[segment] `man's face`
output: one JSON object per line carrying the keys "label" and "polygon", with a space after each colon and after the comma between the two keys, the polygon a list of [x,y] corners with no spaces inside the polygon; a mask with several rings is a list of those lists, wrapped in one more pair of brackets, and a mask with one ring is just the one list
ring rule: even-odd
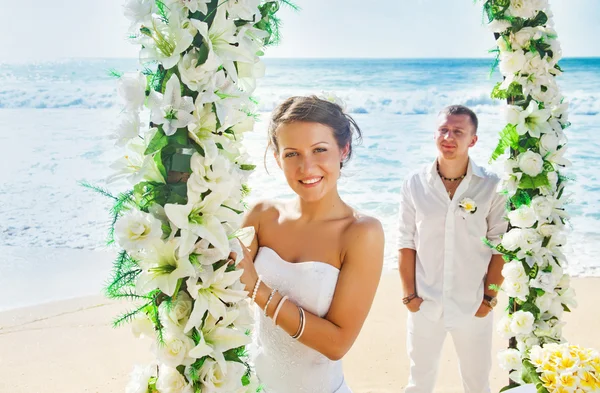
{"label": "man's face", "polygon": [[476,144],[478,138],[475,132],[475,128],[468,115],[463,114],[459,115],[453,115],[441,114],[438,119],[438,127],[435,134],[435,139],[438,150],[445,159],[458,159],[468,157],[468,149]]}

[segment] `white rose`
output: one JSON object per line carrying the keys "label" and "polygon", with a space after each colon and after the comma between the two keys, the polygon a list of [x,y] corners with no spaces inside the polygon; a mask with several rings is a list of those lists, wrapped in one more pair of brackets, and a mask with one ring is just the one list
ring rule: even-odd
{"label": "white rose", "polygon": [[172,304],[162,303],[159,308],[161,319],[161,321],[174,325],[174,327],[183,328],[187,322],[187,321],[192,310],[193,304],[191,297],[185,291],[180,291],[176,299]]}
{"label": "white rose", "polygon": [[520,247],[524,252],[531,251],[538,251],[541,247],[543,241],[543,237],[538,233],[536,229],[531,228],[527,228],[522,230],[520,239]]}
{"label": "white rose", "polygon": [[522,229],[518,228],[513,228],[508,232],[504,234],[502,238],[501,245],[507,250],[511,251],[515,251],[520,245],[520,241]]}
{"label": "white rose", "polygon": [[117,91],[119,95],[124,101],[126,108],[131,111],[139,111],[142,107],[146,98],[146,78],[142,73],[138,72],[136,73],[125,74],[119,78]]}
{"label": "white rose", "polygon": [[529,312],[519,310],[512,314],[511,329],[515,334],[520,335],[524,335],[529,334],[533,331],[533,327],[535,320],[534,316]]}
{"label": "white rose", "polygon": [[557,281],[552,273],[543,272],[539,272],[537,276],[529,283],[531,287],[543,289],[545,293],[546,292],[553,292],[557,285]]}
{"label": "white rose", "polygon": [[210,88],[214,74],[220,65],[219,59],[211,49],[204,63],[200,65],[197,64],[199,57],[199,52],[195,48],[191,51],[186,53],[178,64],[178,68],[180,72],[182,82],[195,92],[203,89]]}
{"label": "white rose", "polygon": [[554,292],[545,292],[542,296],[538,296],[535,301],[536,305],[540,310],[543,313],[547,311],[551,308],[553,302],[556,295]]}
{"label": "white rose", "polygon": [[521,354],[517,349],[511,349],[507,349],[498,353],[498,360],[501,368],[507,371],[515,370],[520,368],[522,363]]}
{"label": "white rose", "polygon": [[538,230],[541,235],[545,237],[549,237],[552,236],[559,231],[559,230],[558,226],[552,224],[546,223],[539,226],[538,225]]}
{"label": "white rose", "polygon": [[524,228],[528,228],[533,226],[537,220],[536,214],[533,208],[527,205],[521,205],[518,209],[511,211],[507,215],[510,221],[510,224],[514,227]]}
{"label": "white rose", "polygon": [[193,393],[192,385],[186,381],[185,377],[181,374],[174,368],[169,367],[165,365],[160,365],[156,385],[157,390],[161,393]]}
{"label": "white rose", "polygon": [[528,281],[528,276],[526,273],[522,261],[514,260],[507,263],[505,263],[502,269],[502,276],[507,279],[515,281],[524,282]]}
{"label": "white rose", "polygon": [[534,1],[528,0],[511,0],[510,5],[507,10],[508,14],[512,16],[521,18],[526,19],[534,18],[537,14],[536,5]]}
{"label": "white rose", "polygon": [[521,49],[511,52],[501,52],[500,59],[499,68],[503,76],[508,76],[513,75],[521,70],[524,66],[526,62],[526,57],[523,51]]}
{"label": "white rose", "polygon": [[162,237],[162,226],[161,222],[148,213],[143,212],[136,209],[127,213],[118,219],[115,224],[115,234],[118,244],[126,250],[132,252],[151,247],[153,243]]}
{"label": "white rose", "polygon": [[510,326],[511,322],[511,320],[510,316],[505,314],[498,323],[496,329],[497,333],[503,338],[505,339],[509,339],[515,336],[515,335],[512,331]]}
{"label": "white rose", "polygon": [[512,26],[510,22],[506,20],[498,20],[494,19],[493,21],[488,24],[488,28],[493,32],[496,33],[500,33],[504,32],[509,28]]}
{"label": "white rose", "polygon": [[150,378],[156,376],[156,365],[152,365],[144,366],[136,365],[132,371],[128,385],[126,387],[126,393],[148,393],[148,386]]}
{"label": "white rose", "polygon": [[517,348],[520,352],[524,353],[540,343],[538,338],[532,335],[522,335],[517,337]]}
{"label": "white rose", "polygon": [[541,196],[537,196],[532,199],[531,203],[531,207],[532,207],[539,221],[546,221],[551,215],[553,211],[553,206],[552,202],[548,200],[548,198]]}
{"label": "white rose", "polygon": [[[522,301],[526,301],[529,294],[529,288],[528,281],[522,281],[507,279],[502,283],[502,288],[509,297],[517,298]],[[511,323],[511,330],[512,328],[512,321]]]}
{"label": "white rose", "polygon": [[182,331],[168,330],[163,334],[164,343],[156,343],[154,348],[160,362],[172,367],[176,367],[180,365],[190,365],[196,360],[188,356],[190,350],[196,346],[193,340],[182,332]]}
{"label": "white rose", "polygon": [[518,158],[519,168],[526,174],[532,177],[539,175],[542,171],[544,162],[541,155],[532,151],[528,151],[519,155]]}
{"label": "white rose", "polygon": [[208,391],[216,393],[228,393],[237,390],[242,386],[241,379],[246,371],[246,367],[242,363],[228,361],[226,374],[222,369],[220,365],[208,357],[203,364],[199,372],[200,380],[202,384],[206,387]]}
{"label": "white rose", "polygon": [[517,32],[510,35],[511,41],[513,48],[519,49],[526,49],[529,47],[531,39],[538,39],[541,37],[541,33],[538,29],[531,27],[525,27]]}
{"label": "white rose", "polygon": [[132,332],[136,338],[142,338],[146,337],[154,339],[154,331],[155,331],[153,322],[143,313],[138,313],[132,321],[131,326]]}

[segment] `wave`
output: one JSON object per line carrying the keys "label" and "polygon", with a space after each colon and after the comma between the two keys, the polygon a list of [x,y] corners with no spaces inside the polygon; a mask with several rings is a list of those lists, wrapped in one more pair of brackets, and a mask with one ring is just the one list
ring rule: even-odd
{"label": "wave", "polygon": [[[462,104],[470,107],[479,113],[497,113],[502,109],[503,101],[491,99],[487,90],[442,91],[435,89],[424,89],[417,91],[398,92],[394,91],[377,91],[339,90],[335,92],[346,103],[347,111],[354,114],[385,114],[412,115],[436,113],[445,106],[452,104]],[[116,94],[115,87],[97,86],[72,87],[66,86],[48,88],[26,89],[18,87],[0,89],[0,109],[15,109],[19,108],[36,109],[68,108],[79,109],[97,109],[120,108],[121,104]],[[318,92],[290,87],[285,89],[279,88],[271,89],[267,85],[255,93],[259,102],[258,109],[261,112],[271,112],[279,102],[292,95],[314,94]],[[592,116],[600,114],[600,93],[578,91],[567,93],[571,114]]]}

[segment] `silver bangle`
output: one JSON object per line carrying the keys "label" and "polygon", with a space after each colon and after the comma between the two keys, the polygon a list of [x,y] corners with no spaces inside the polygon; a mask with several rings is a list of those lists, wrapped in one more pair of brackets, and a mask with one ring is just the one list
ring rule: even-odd
{"label": "silver bangle", "polygon": [[305,315],[304,314],[304,310],[299,306],[297,306],[299,311],[300,316],[300,320],[298,330],[292,337],[294,339],[298,339],[302,333],[303,329]]}
{"label": "silver bangle", "polygon": [[278,291],[275,289],[274,288],[271,292],[265,305],[264,312],[264,314],[267,318],[268,316],[267,312],[268,308],[268,307],[275,294]]}

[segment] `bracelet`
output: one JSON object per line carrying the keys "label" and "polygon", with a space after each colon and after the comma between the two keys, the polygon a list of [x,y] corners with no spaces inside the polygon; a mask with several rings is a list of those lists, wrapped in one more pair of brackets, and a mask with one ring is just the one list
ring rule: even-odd
{"label": "bracelet", "polygon": [[299,311],[300,316],[300,320],[298,329],[296,333],[291,337],[294,339],[298,339],[300,336],[302,332],[304,323],[304,313],[303,309],[299,306],[297,306]]}
{"label": "bracelet", "polygon": [[417,297],[416,293],[413,293],[408,296],[403,298],[402,301],[404,305],[405,305],[411,302],[411,301]]}
{"label": "bracelet", "polygon": [[286,296],[283,296],[281,300],[279,302],[277,306],[273,317],[273,321],[275,325],[277,325],[276,321],[279,313],[282,308],[283,305],[288,298],[287,294]]}
{"label": "bracelet", "polygon": [[255,301],[262,278],[263,277],[259,276],[253,290],[251,298],[251,304],[254,304],[255,302]]}
{"label": "bracelet", "polygon": [[271,292],[265,305],[264,311],[264,315],[268,317],[267,311],[268,309],[268,307],[273,297],[277,291],[276,289],[273,289]]}
{"label": "bracelet", "polygon": [[301,306],[300,308],[301,313],[302,317],[302,321],[301,328],[299,335],[295,338],[297,339],[300,339],[304,332],[306,323],[306,319],[305,312]]}

